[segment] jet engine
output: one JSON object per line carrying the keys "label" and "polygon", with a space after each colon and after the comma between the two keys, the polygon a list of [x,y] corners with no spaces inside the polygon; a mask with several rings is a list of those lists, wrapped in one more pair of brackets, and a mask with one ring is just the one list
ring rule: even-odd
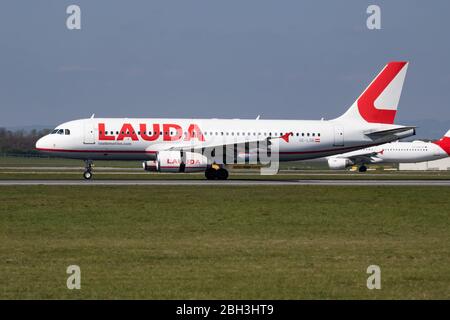
{"label": "jet engine", "polygon": [[154,172],[158,171],[157,168],[157,162],[154,160],[150,160],[152,161],[147,161],[143,162],[143,169],[146,171]]}
{"label": "jet engine", "polygon": [[346,158],[329,158],[328,161],[329,168],[333,170],[342,170],[349,166],[353,165],[353,162],[350,160]]}
{"label": "jet engine", "polygon": [[208,160],[204,155],[197,153],[192,152],[174,151],[162,151],[157,154],[156,160],[148,161],[143,162],[143,166],[144,170],[148,171],[161,172],[187,172],[185,173],[194,172],[201,172],[206,170],[208,164]]}

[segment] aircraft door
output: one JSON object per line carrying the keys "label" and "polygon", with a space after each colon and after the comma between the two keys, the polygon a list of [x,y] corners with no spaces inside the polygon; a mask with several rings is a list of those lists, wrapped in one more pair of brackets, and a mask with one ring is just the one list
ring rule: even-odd
{"label": "aircraft door", "polygon": [[88,120],[84,121],[84,136],[83,143],[86,144],[94,144],[95,142],[95,135],[94,124],[92,120]]}
{"label": "aircraft door", "polygon": [[344,146],[344,128],[341,126],[334,126],[334,146]]}

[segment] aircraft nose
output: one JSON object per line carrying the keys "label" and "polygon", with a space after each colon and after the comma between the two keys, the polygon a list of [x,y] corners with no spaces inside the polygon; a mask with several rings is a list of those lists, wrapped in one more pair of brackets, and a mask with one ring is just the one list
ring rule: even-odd
{"label": "aircraft nose", "polygon": [[38,150],[46,149],[47,147],[47,142],[46,144],[47,138],[47,136],[45,136],[41,138],[36,142],[35,148]]}

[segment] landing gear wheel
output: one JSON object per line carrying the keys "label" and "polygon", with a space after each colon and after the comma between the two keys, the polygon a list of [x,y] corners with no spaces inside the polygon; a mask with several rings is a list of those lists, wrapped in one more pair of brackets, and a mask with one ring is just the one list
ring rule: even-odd
{"label": "landing gear wheel", "polygon": [[85,171],[83,174],[84,179],[89,180],[92,178],[92,173],[89,171]]}
{"label": "landing gear wheel", "polygon": [[227,179],[229,175],[227,170],[222,168],[216,171],[216,175],[218,180],[225,180]]}
{"label": "landing gear wheel", "polygon": [[205,176],[208,180],[212,180],[216,179],[216,170],[211,168],[210,168],[205,171]]}
{"label": "landing gear wheel", "polygon": [[92,164],[93,164],[92,160],[85,160],[85,170],[83,174],[84,179],[89,180],[92,178]]}
{"label": "landing gear wheel", "polygon": [[363,165],[359,167],[359,172],[366,172],[367,171],[367,167]]}

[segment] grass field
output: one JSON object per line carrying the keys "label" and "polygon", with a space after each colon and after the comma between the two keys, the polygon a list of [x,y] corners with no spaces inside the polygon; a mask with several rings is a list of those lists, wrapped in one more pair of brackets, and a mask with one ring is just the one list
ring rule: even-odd
{"label": "grass field", "polygon": [[[237,299],[307,299],[350,298],[387,299],[450,298],[450,189],[443,187],[322,187],[316,186],[200,187],[104,187],[24,186],[26,187],[0,187],[0,298],[64,298]],[[82,275],[82,290],[66,289],[66,267],[72,264],[80,265]],[[366,289],[366,268],[372,264],[381,266],[382,290]]]}

